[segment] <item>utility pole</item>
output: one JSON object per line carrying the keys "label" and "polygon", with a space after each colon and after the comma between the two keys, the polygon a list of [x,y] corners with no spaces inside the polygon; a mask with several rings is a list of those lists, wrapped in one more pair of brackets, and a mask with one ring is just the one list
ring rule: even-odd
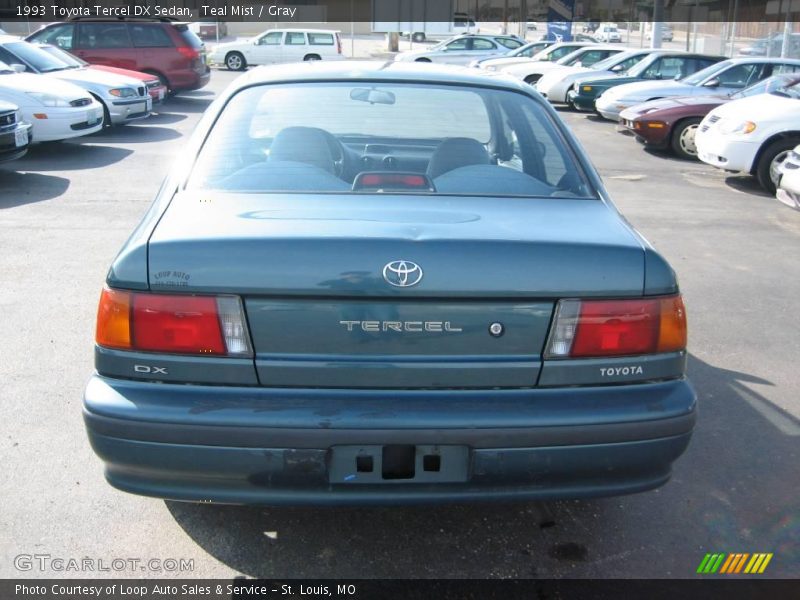
{"label": "utility pole", "polygon": [[664,0],[655,0],[653,11],[653,22],[651,32],[651,48],[656,49],[660,49],[662,45],[662,24],[664,17]]}

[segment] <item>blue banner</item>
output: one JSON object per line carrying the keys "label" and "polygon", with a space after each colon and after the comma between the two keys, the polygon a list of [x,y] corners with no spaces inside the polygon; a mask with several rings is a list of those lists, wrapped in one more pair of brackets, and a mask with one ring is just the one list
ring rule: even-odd
{"label": "blue banner", "polygon": [[575,0],[549,0],[547,16],[547,39],[555,42],[572,41],[572,23],[574,15],[574,8]]}

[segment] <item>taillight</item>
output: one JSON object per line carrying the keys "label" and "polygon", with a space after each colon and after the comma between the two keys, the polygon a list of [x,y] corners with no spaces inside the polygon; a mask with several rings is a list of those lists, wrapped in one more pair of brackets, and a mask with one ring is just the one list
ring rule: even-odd
{"label": "taillight", "polygon": [[96,341],[99,346],[119,349],[180,354],[226,356],[251,356],[251,351],[248,331],[240,298],[233,296],[203,296],[156,294],[123,291],[105,288],[101,296],[97,320]]}
{"label": "taillight", "polygon": [[177,50],[181,55],[190,60],[196,59],[200,56],[200,52],[198,50],[188,46],[178,46]]}
{"label": "taillight", "polygon": [[578,358],[624,356],[670,352],[684,350],[687,342],[686,314],[681,295],[667,297],[626,300],[560,300],[557,306],[553,324],[546,348],[545,358]]}

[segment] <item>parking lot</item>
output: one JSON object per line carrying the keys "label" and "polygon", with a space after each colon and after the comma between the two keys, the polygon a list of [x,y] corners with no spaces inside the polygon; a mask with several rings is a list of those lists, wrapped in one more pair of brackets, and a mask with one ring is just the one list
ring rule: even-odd
{"label": "parking lot", "polygon": [[[700,417],[690,449],[676,464],[672,481],[659,490],[632,496],[589,501],[368,509],[251,508],[180,504],[127,495],[108,486],[84,433],[80,407],[83,386],[92,369],[92,344],[96,303],[109,264],[148,206],[185,139],[216,93],[237,75],[215,70],[208,88],[172,99],[145,121],[70,142],[34,146],[24,159],[0,165],[0,256],[3,357],[0,367],[4,507],[0,519],[5,536],[0,557],[0,577],[61,576],[333,577],[692,577],[706,552],[774,552],[767,574],[775,578],[800,576],[800,511],[796,494],[800,473],[800,340],[797,316],[800,292],[800,213],[778,203],[747,177],[729,176],[706,165],[648,152],[609,123],[577,113],[562,112],[595,163],[623,214],[663,253],[678,272],[690,319],[689,373],[699,394]],[[109,572],[20,571],[14,557],[23,554],[82,559],[193,559],[191,572],[163,571],[144,566]]]}

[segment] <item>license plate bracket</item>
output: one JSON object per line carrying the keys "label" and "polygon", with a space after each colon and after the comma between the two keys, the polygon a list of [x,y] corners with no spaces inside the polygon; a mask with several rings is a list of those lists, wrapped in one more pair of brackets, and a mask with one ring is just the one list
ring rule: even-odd
{"label": "license plate bracket", "polygon": [[15,133],[15,143],[16,147],[20,147],[24,146],[28,144],[28,134],[27,129],[17,129]]}
{"label": "license plate bracket", "polygon": [[467,482],[469,476],[470,450],[468,446],[440,445],[419,445],[393,444],[391,445],[351,445],[335,446],[330,449],[328,463],[329,483],[334,484],[377,484],[446,483]]}

